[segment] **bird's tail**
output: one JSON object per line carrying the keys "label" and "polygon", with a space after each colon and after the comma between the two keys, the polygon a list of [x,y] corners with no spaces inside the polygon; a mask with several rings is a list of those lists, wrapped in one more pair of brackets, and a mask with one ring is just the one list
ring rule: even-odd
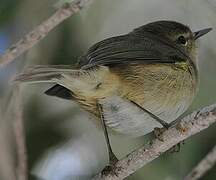
{"label": "bird's tail", "polygon": [[[23,73],[15,77],[14,81],[18,83],[22,82],[33,83],[39,83],[43,82],[50,83],[55,83],[56,85],[52,88],[47,91],[46,90],[46,94],[51,95],[55,95],[59,97],[63,96],[62,95],[62,91],[65,96],[65,92],[66,89],[78,96],[88,97],[97,96],[97,91],[94,90],[104,81],[109,73],[110,73],[108,68],[106,67],[100,66],[102,67],[96,67],[88,70],[76,69],[72,66],[62,65],[48,65],[46,66],[35,66],[31,68],[26,69]],[[67,96],[69,94],[67,93],[66,93]]]}
{"label": "bird's tail", "polygon": [[31,67],[27,69],[22,73],[17,76],[12,80],[15,82],[24,82],[33,83],[48,82],[52,82],[57,83],[58,80],[62,78],[61,77],[63,74],[72,76],[74,77],[79,76],[79,75],[81,72],[81,70],[76,70],[73,66],[67,65],[39,65],[37,66]]}
{"label": "bird's tail", "polygon": [[66,99],[72,99],[75,94],[79,91],[86,88],[82,88],[87,86],[89,86],[88,81],[85,81],[86,77],[87,71],[83,70],[78,70],[73,67],[74,66],[66,65],[40,65],[38,66],[30,67],[20,74],[13,79],[13,82],[18,83],[44,83],[42,82],[49,83],[53,83],[57,84],[55,85],[46,91],[45,94],[52,96],[55,96]]}

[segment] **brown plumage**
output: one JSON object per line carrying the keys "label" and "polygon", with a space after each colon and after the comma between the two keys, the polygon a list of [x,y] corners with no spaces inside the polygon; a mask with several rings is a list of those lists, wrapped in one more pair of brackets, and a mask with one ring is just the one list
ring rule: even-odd
{"label": "brown plumage", "polygon": [[[207,29],[193,33],[188,27],[176,22],[170,21],[159,21],[148,24],[136,29],[129,34],[110,38],[102,41],[92,46],[86,54],[81,57],[77,68],[73,68],[69,66],[38,66],[27,71],[16,78],[16,81],[45,82],[53,82],[57,84],[46,92],[46,94],[76,101],[85,109],[91,113],[99,117],[97,102],[104,102],[104,99],[108,99],[114,97],[112,101],[103,103],[106,124],[114,130],[118,132],[133,135],[142,135],[148,133],[155,127],[161,126],[154,119],[145,112],[139,116],[139,110],[134,108],[130,103],[131,100],[141,107],[149,111],[161,119],[168,123],[172,122],[187,110],[193,99],[198,87],[198,76],[196,50],[197,50],[195,40],[202,35],[211,30]],[[123,116],[130,116],[132,112],[137,112],[136,116],[123,120]],[[144,132],[144,128],[148,129],[148,125],[150,129]]]}

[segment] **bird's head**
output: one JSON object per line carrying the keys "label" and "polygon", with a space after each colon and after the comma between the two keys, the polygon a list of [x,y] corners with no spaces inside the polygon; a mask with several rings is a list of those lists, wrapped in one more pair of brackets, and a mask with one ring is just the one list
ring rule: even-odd
{"label": "bird's head", "polygon": [[208,28],[193,32],[191,30],[188,26],[182,24],[174,21],[157,21],[145,25],[142,27],[142,31],[147,32],[149,32],[165,42],[167,42],[174,46],[183,52],[193,60],[197,59],[196,58],[197,50],[197,39],[208,33],[208,32],[212,30],[212,28]]}

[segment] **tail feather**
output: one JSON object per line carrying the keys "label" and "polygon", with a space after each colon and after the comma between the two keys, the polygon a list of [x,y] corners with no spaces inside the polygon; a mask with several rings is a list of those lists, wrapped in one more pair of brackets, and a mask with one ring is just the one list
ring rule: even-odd
{"label": "tail feather", "polygon": [[32,83],[47,82],[56,82],[56,78],[57,79],[61,78],[62,74],[69,74],[73,76],[79,75],[80,71],[78,70],[71,69],[72,67],[73,66],[59,65],[47,65],[43,66],[37,66],[26,69],[23,73],[15,77],[15,79],[13,79],[13,81],[18,82],[28,82]]}
{"label": "tail feather", "polygon": [[48,82],[55,82],[56,80],[57,79],[62,75],[58,73],[44,73],[42,74],[21,74],[14,78],[16,79],[12,80],[15,82],[24,82],[33,83]]}
{"label": "tail feather", "polygon": [[26,69],[24,73],[27,73],[32,72],[30,73],[45,72],[49,71],[53,72],[51,71],[58,72],[73,72],[78,70],[73,69],[75,68],[69,65],[38,65],[36,66],[30,67],[27,69]]}
{"label": "tail feather", "polygon": [[54,96],[65,99],[70,100],[74,98],[73,96],[73,92],[66,88],[58,84],[57,84],[53,86],[52,87],[45,91],[45,94],[50,96]]}
{"label": "tail feather", "polygon": [[[87,70],[81,70],[71,69],[71,66],[35,66],[37,67],[30,68],[26,70],[15,78],[14,81],[20,83],[18,82],[38,83],[42,82],[53,83],[57,84],[52,88],[45,92],[48,95],[55,96],[67,99],[71,99],[79,96],[80,99],[86,97],[90,98],[94,97],[94,98],[98,96],[98,91],[96,91],[97,87],[101,85],[107,78],[110,72],[108,68],[101,66],[93,69]],[[101,91],[100,97],[102,97],[103,92]],[[108,86],[112,86],[111,84]],[[100,92],[100,87],[99,90]]]}

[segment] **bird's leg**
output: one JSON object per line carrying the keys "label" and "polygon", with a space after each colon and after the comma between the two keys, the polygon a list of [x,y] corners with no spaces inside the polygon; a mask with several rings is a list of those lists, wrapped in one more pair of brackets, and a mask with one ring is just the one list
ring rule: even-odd
{"label": "bird's leg", "polygon": [[107,128],[105,124],[105,122],[103,112],[103,108],[101,104],[97,103],[98,110],[100,115],[101,122],[104,134],[107,146],[109,155],[109,165],[106,167],[105,168],[103,171],[103,172],[108,171],[113,167],[118,160],[114,153],[113,153],[109,138]]}
{"label": "bird's leg", "polygon": [[170,126],[170,124],[161,119],[146,109],[137,104],[136,102],[132,101],[131,100],[132,103],[141,109],[145,112],[147,113],[158,122],[165,128],[168,129]]}
{"label": "bird's leg", "polygon": [[162,136],[163,132],[169,128],[170,126],[170,124],[169,124],[152,113],[146,109],[137,104],[136,102],[132,101],[131,101],[132,103],[141,109],[145,112],[149,114],[149,115],[163,126],[163,128],[154,128],[154,136],[161,141],[163,141],[163,137]]}
{"label": "bird's leg", "polygon": [[[162,128],[154,128],[154,136],[161,141],[163,141],[163,139],[162,135],[165,130],[177,124],[178,123],[180,118],[176,119],[176,120],[169,124],[152,113],[139,105],[133,101],[130,101],[145,112],[147,113],[158,122],[164,127]],[[181,145],[184,144],[184,141],[181,142],[174,146],[170,149],[170,152],[179,152],[180,150]],[[186,131],[184,127],[181,125],[181,121],[177,126],[178,130],[182,132],[185,132]]]}

